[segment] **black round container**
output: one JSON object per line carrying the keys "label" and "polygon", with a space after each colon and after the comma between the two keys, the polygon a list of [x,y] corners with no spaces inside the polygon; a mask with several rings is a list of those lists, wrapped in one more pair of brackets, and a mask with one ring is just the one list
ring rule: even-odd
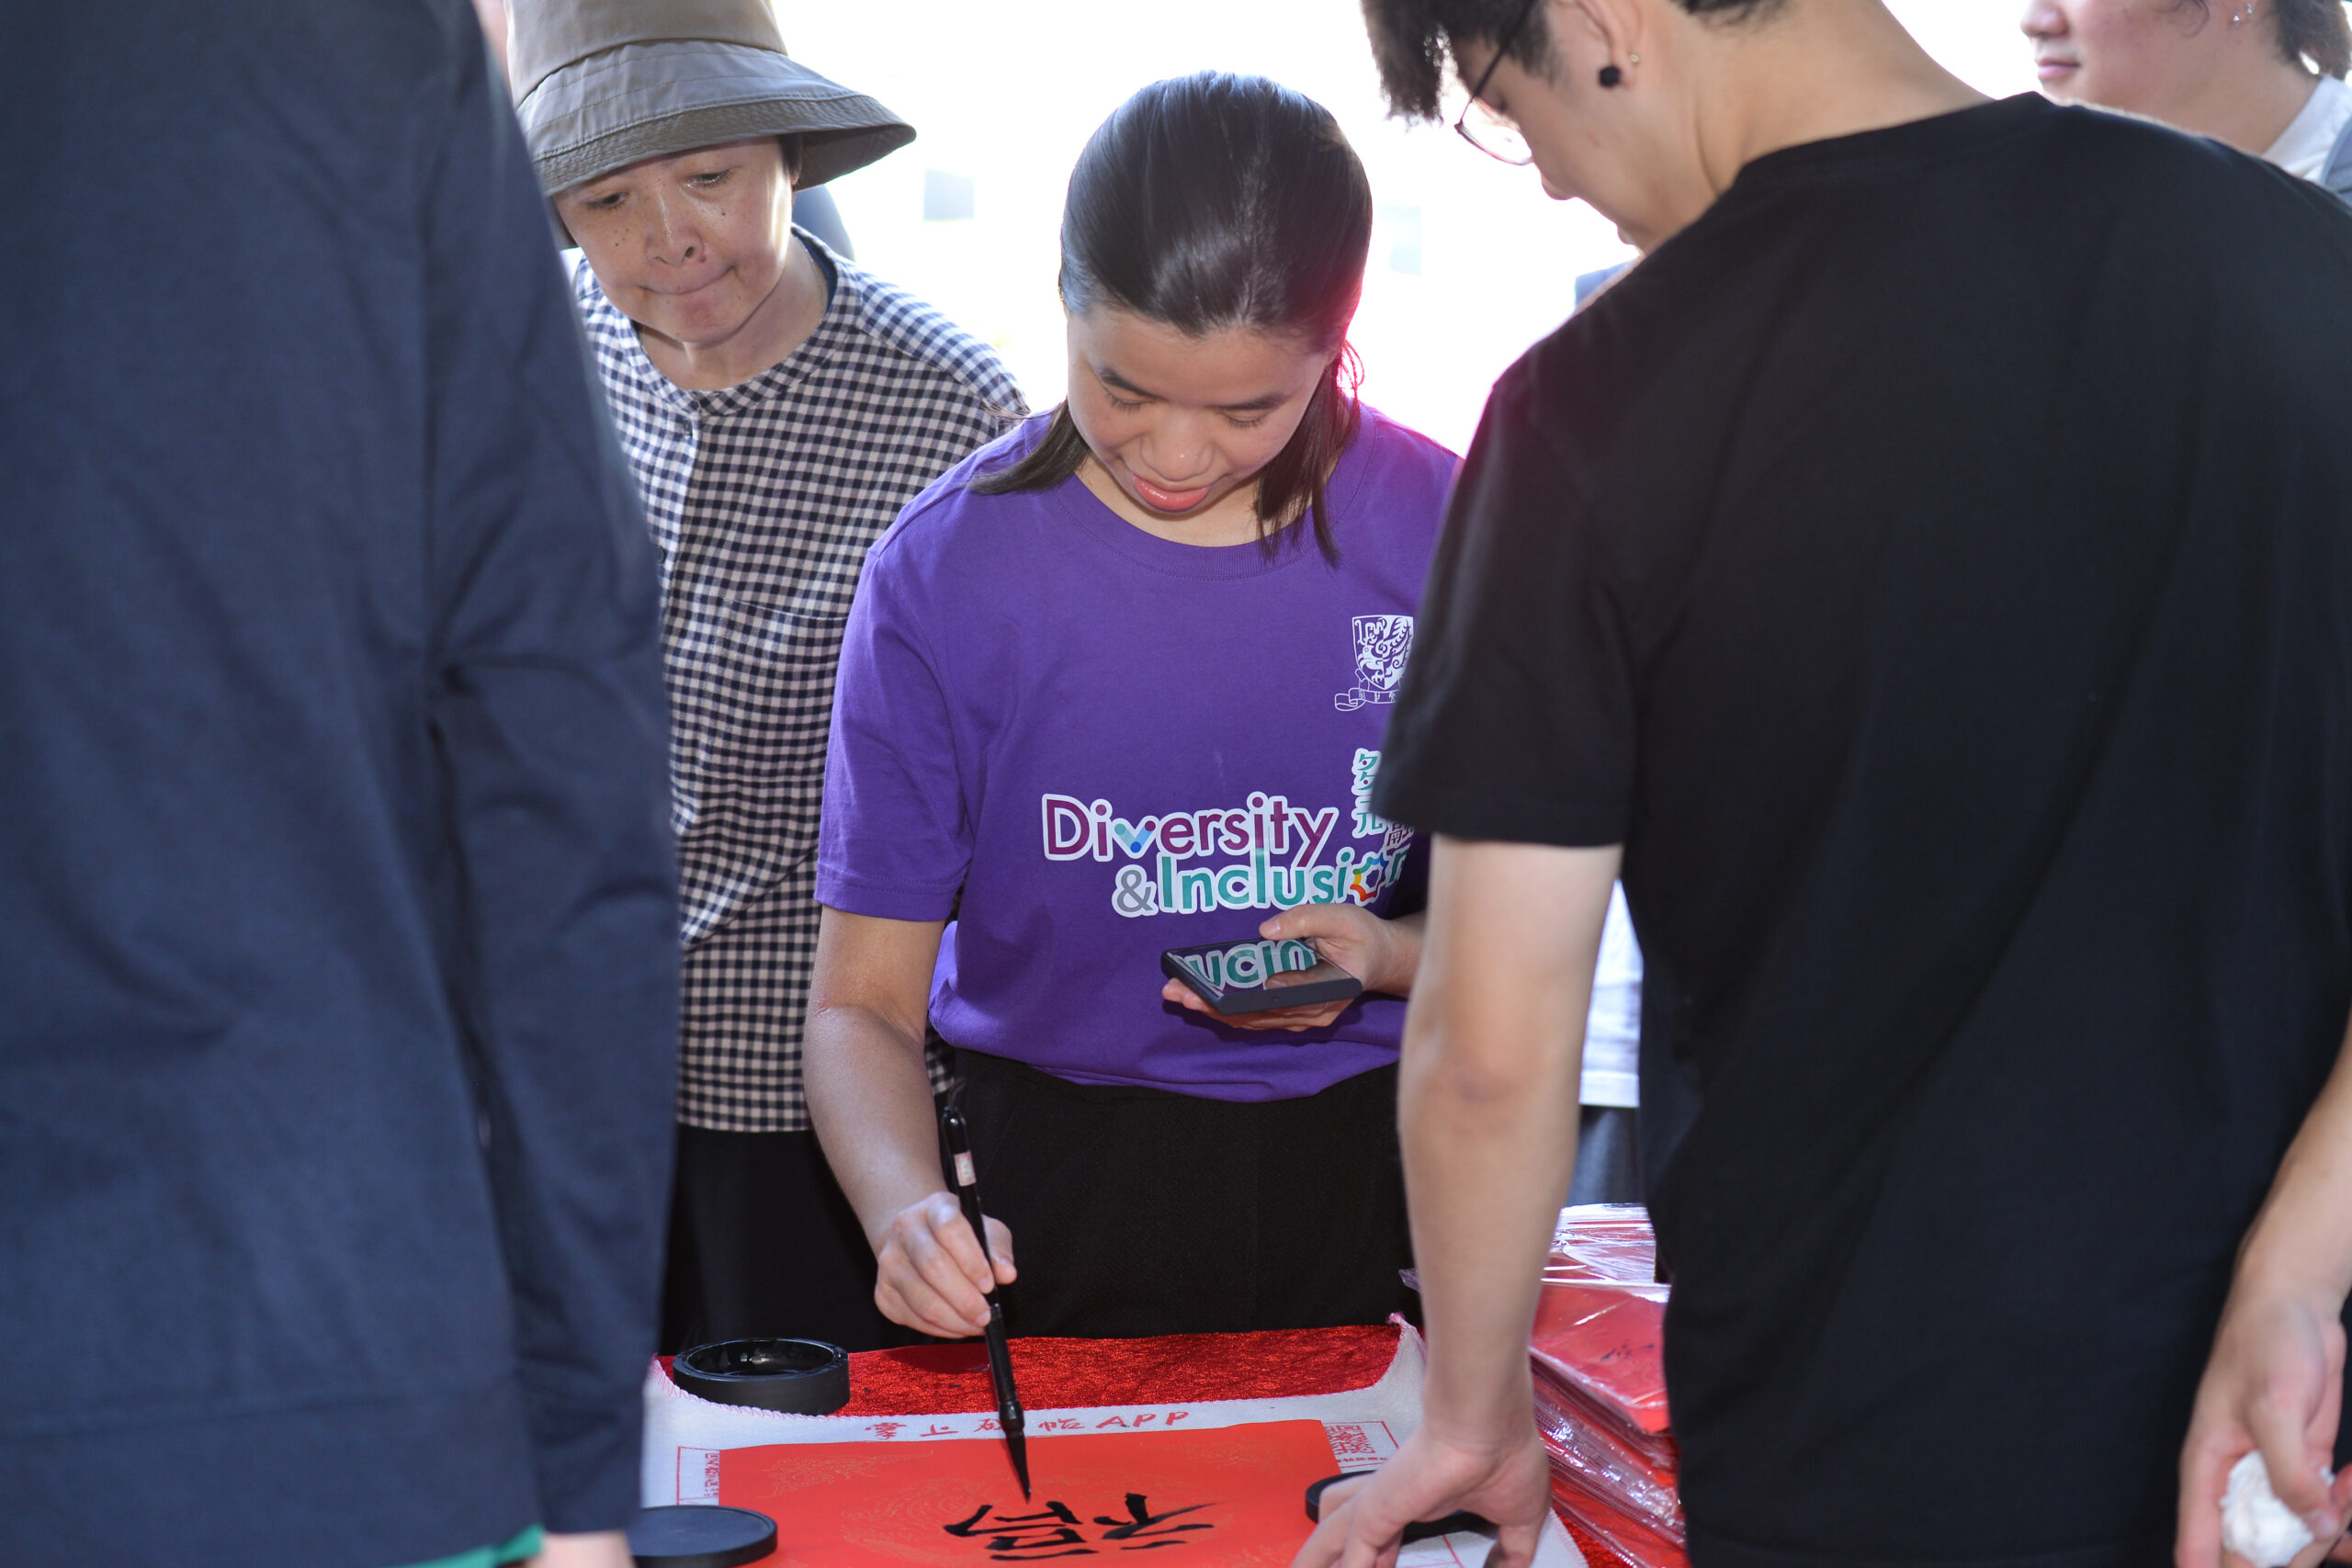
{"label": "black round container", "polygon": [[752,1510],[719,1506],[679,1506],[645,1508],[628,1533],[629,1549],[639,1568],[737,1568],[772,1554],[776,1545],[777,1529],[771,1517]]}
{"label": "black round container", "polygon": [[718,1403],[804,1415],[828,1415],[847,1404],[851,1393],[846,1352],[831,1344],[807,1339],[737,1339],[697,1347],[676,1357],[672,1371],[674,1382],[690,1393]]}

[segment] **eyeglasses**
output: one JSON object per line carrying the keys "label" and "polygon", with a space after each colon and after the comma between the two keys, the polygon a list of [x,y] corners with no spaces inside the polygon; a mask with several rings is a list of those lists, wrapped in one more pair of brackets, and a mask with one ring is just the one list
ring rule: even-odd
{"label": "eyeglasses", "polygon": [[1509,165],[1524,166],[1533,163],[1532,150],[1521,130],[1507,118],[1489,107],[1482,96],[1501,61],[1508,54],[1541,0],[1529,0],[1498,40],[1492,56],[1476,85],[1470,88],[1468,101],[1453,124],[1458,134],[1478,151]]}

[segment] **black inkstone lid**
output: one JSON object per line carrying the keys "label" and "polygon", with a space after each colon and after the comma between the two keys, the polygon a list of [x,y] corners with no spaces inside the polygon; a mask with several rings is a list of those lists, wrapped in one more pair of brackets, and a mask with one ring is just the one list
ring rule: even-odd
{"label": "black inkstone lid", "polygon": [[712,1402],[803,1415],[827,1415],[848,1404],[851,1393],[847,1354],[840,1348],[820,1341],[801,1339],[736,1339],[698,1347],[678,1355],[672,1365],[672,1378],[684,1391]]}
{"label": "black inkstone lid", "polygon": [[736,1568],[770,1555],[776,1546],[776,1524],[763,1513],[729,1506],[704,1505],[645,1508],[628,1533],[629,1549],[639,1568]]}

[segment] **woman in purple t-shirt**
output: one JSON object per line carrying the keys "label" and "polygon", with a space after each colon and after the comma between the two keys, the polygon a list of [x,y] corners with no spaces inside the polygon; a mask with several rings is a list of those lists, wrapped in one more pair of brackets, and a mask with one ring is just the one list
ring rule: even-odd
{"label": "woman in purple t-shirt", "polygon": [[[1455,458],[1354,401],[1345,344],[1368,250],[1372,202],[1363,168],[1328,110],[1266,81],[1205,74],[1147,87],[1096,132],[1073,174],[1062,234],[1069,399],[948,473],[911,505],[869,556],[842,653],[819,853],[820,939],[805,1055],[813,1124],[878,1254],[880,1307],[897,1322],[944,1337],[980,1332],[989,1269],[943,1179],[923,1054],[927,1020],[956,1051],[997,1266],[1018,1332],[1136,1336],[1377,1321],[1411,1304],[1397,1278],[1410,1258],[1393,1112],[1397,1036],[1419,949],[1419,917],[1390,919],[1411,835],[1371,814],[1368,795]],[[1304,936],[1366,984],[1355,1002],[1222,1019],[1158,972],[1165,948]]]}

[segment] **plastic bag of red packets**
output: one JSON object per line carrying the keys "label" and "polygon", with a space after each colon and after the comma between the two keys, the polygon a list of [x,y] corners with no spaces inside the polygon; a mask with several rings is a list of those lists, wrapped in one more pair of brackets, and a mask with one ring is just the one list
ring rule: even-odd
{"label": "plastic bag of red packets", "polygon": [[1585,1280],[1627,1284],[1656,1285],[1656,1239],[1645,1208],[1639,1204],[1589,1204],[1563,1208],[1556,1219],[1546,1278],[1566,1280]]}
{"label": "plastic bag of red packets", "polygon": [[1629,1442],[1669,1464],[1673,1461],[1661,1354],[1663,1314],[1669,1289],[1656,1280],[1656,1241],[1645,1213],[1639,1205],[1591,1205],[1564,1209],[1555,1229],[1530,1350],[1539,1369],[1582,1396],[1604,1417],[1615,1421]]}
{"label": "plastic bag of red packets", "polygon": [[1613,1568],[1608,1559],[1614,1559],[1614,1568],[1690,1568],[1685,1549],[1590,1498],[1562,1480],[1555,1471],[1553,1488],[1554,1509],[1576,1532],[1590,1568]]}
{"label": "plastic bag of red packets", "polygon": [[1610,1428],[1612,1424],[1597,1419],[1577,1396],[1539,1373],[1534,1382],[1534,1414],[1556,1482],[1577,1490],[1679,1547],[1685,1538],[1674,1466],[1639,1450]]}
{"label": "plastic bag of red packets", "polygon": [[1661,1351],[1666,1287],[1657,1283],[1655,1236],[1640,1206],[1590,1206],[1564,1210],[1556,1227],[1532,1339],[1536,1415],[1553,1472],[1555,1501],[1560,1512],[1630,1568],[1687,1568],[1685,1535],[1676,1485],[1677,1452],[1669,1431]]}

